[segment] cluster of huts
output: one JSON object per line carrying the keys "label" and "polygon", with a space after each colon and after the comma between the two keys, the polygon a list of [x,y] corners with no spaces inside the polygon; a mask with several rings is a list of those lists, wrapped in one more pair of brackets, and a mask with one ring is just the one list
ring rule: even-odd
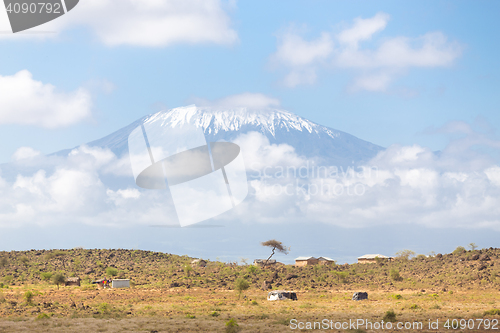
{"label": "cluster of huts", "polygon": [[[112,288],[129,288],[130,286],[130,280],[128,279],[112,279],[109,284],[110,285],[107,284],[107,280],[102,279],[102,280],[93,281],[93,284],[96,284],[102,287],[106,285]],[[68,277],[65,282],[65,286],[80,286],[81,284],[81,279],[78,277]]]}
{"label": "cluster of huts", "polygon": [[[331,265],[335,264],[335,260],[328,257],[302,257],[302,256],[295,259],[295,266],[302,267],[302,266],[321,265]],[[379,260],[388,261],[392,261],[394,258],[379,254],[367,254],[357,258],[357,262],[361,264],[371,263],[375,263]],[[264,259],[255,259],[253,264],[261,266],[266,265],[272,266],[278,264],[282,264],[273,259],[268,260]]]}

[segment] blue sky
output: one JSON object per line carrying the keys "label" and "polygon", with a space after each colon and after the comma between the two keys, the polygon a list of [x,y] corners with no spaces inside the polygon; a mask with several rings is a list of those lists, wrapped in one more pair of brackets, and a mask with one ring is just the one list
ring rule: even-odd
{"label": "blue sky", "polygon": [[[185,105],[197,98],[213,100],[247,92],[258,93],[279,99],[281,107],[321,124],[345,131],[366,140],[386,147],[392,144],[420,144],[435,150],[444,149],[447,137],[429,133],[451,121],[458,120],[473,124],[479,117],[495,130],[499,125],[499,94],[498,40],[500,4],[494,1],[415,1],[411,2],[387,1],[278,1],[270,3],[262,1],[213,3],[227,20],[226,25],[212,34],[232,32],[234,37],[218,40],[213,36],[194,42],[188,38],[151,45],[140,45],[135,41],[124,40],[111,45],[98,35],[106,28],[100,21],[89,22],[89,13],[83,13],[84,2],[60,19],[62,23],[53,22],[37,28],[41,30],[53,29],[58,33],[1,39],[0,75],[6,78],[22,70],[30,71],[33,80],[53,85],[57,91],[69,94],[80,88],[88,92],[92,103],[85,116],[71,120],[68,124],[49,129],[20,121],[0,120],[2,146],[0,160],[6,163],[20,146],[27,146],[48,153],[94,140],[122,127],[144,115],[161,109]],[[353,82],[366,71],[377,76],[380,69],[347,68],[333,65],[334,56],[330,55],[301,66],[314,68],[316,79],[292,86],[283,83],[284,77],[295,68],[282,59],[273,60],[284,34],[298,36],[307,43],[316,41],[324,34],[328,34],[335,49],[338,45],[335,35],[354,26],[354,19],[372,19],[378,12],[386,15],[386,26],[359,43],[360,48],[374,53],[382,43],[393,38],[405,37],[419,49],[419,37],[432,32],[441,33],[446,39],[441,48],[454,44],[458,49],[452,59],[441,64],[405,65],[400,68],[388,64],[384,70],[397,72],[386,86],[380,89],[351,89]],[[16,107],[12,106],[3,113],[16,113]],[[142,19],[147,21],[147,12]]]}
{"label": "blue sky", "polygon": [[[374,190],[360,201],[346,201],[345,221],[352,221],[369,238],[368,217],[380,212],[378,223],[392,232],[379,231],[397,238],[406,222],[423,236],[428,228],[441,227],[427,243],[414,244],[422,254],[432,250],[446,251],[467,241],[467,228],[474,229],[472,241],[487,247],[500,228],[496,201],[500,186],[499,148],[500,108],[500,69],[498,57],[500,49],[500,3],[496,1],[238,1],[199,0],[138,1],[126,0],[82,0],[75,8],[62,17],[24,33],[11,34],[6,14],[0,11],[0,163],[7,163],[75,147],[105,136],[150,113],[195,103],[217,105],[252,97],[258,105],[282,108],[320,124],[346,132],[389,149],[375,160],[381,167],[383,177],[375,182],[366,181]],[[10,238],[2,240],[5,249],[30,247],[21,243],[32,218],[46,241],[37,240],[38,229],[31,229],[33,243],[40,247],[104,247],[98,238],[82,241],[74,235],[63,241],[50,236],[51,219],[93,218],[89,212],[79,211],[70,200],[73,196],[92,206],[99,206],[98,200],[111,200],[118,205],[138,194],[127,188],[109,192],[96,174],[104,164],[118,169],[121,157],[82,149],[64,161],[42,160],[39,172],[34,168],[13,180],[0,173],[0,195],[8,199],[0,202],[0,223],[12,220]],[[111,243],[117,247],[137,247],[199,255],[201,246],[192,243],[179,250],[179,240],[159,239],[148,243],[148,231],[143,231],[142,239],[122,242],[117,238]],[[333,233],[336,244],[335,251],[348,246],[340,232],[347,225],[336,224],[324,227],[323,234]],[[92,167],[73,168],[79,154],[96,157]],[[238,238],[231,238],[232,231],[225,229],[219,242],[237,246]],[[384,247],[389,255],[400,249],[406,237]],[[87,189],[85,183],[93,184],[84,194],[64,188],[64,182]],[[465,228],[454,230],[455,238],[442,243],[447,227]],[[391,208],[392,198],[398,194],[407,201]],[[189,239],[188,232],[176,230],[170,232],[183,240]],[[293,245],[306,252],[314,241]],[[119,230],[125,240],[138,231]],[[276,207],[277,214],[292,209],[284,204]],[[343,249],[345,261],[354,260],[353,254]],[[436,159],[431,151],[446,151]],[[384,206],[377,206],[380,198],[387,199]],[[96,216],[107,218],[107,212],[97,212]],[[320,221],[326,211],[312,217]],[[300,220],[293,228],[300,234]],[[92,229],[83,229],[82,234],[92,234]],[[241,210],[241,214],[252,210],[250,206]],[[365,245],[366,252],[378,248]],[[260,234],[254,234],[256,245]],[[351,215],[357,208],[360,215]],[[349,238],[356,233],[349,229]]]}

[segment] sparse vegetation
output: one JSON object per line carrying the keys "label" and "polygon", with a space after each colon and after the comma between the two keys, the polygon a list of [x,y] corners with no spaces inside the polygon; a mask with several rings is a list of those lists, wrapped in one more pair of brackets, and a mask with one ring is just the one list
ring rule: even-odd
{"label": "sparse vegetation", "polygon": [[[0,313],[9,323],[37,325],[71,324],[71,318],[86,318],[96,324],[100,319],[119,318],[133,327],[120,326],[119,331],[189,331],[195,325],[201,331],[224,332],[226,322],[231,318],[238,320],[239,328],[252,331],[289,331],[290,317],[313,321],[332,311],[336,314],[334,320],[341,320],[360,313],[366,314],[368,319],[379,320],[386,315],[379,308],[393,308],[399,321],[411,318],[423,320],[447,317],[451,313],[462,318],[500,317],[496,296],[500,287],[499,269],[500,261],[500,249],[477,249],[456,254],[444,254],[426,258],[418,257],[406,260],[386,261],[380,266],[376,264],[324,265],[297,267],[289,265],[270,265],[265,269],[252,265],[239,265],[235,263],[209,262],[206,267],[193,266],[187,278],[185,267],[193,258],[149,251],[72,249],[47,261],[45,256],[49,251],[0,252],[0,258],[5,258],[11,264],[0,269],[0,288],[4,284],[0,296]],[[103,292],[91,281],[104,277],[108,267],[116,268],[121,276],[130,279],[137,284],[130,289]],[[280,289],[296,291],[299,301],[270,302],[266,300],[267,292],[261,289],[265,280],[275,290]],[[79,287],[57,288],[46,283],[56,274],[81,277],[83,284]],[[351,302],[353,291],[368,291],[371,302]],[[244,291],[246,303],[237,302],[235,296],[240,293],[236,285],[243,279],[250,286]],[[153,319],[168,322],[176,327],[145,324],[141,327],[131,324],[135,319],[151,324]],[[43,318],[58,318],[53,321],[31,320],[43,313]],[[41,327],[23,330],[36,332],[47,330]],[[26,265],[21,264],[21,256],[29,258]],[[100,332],[98,326],[86,331]],[[66,258],[65,270],[60,258]],[[390,271],[399,273],[400,280]],[[5,331],[17,331],[10,326]]]}
{"label": "sparse vegetation", "polygon": [[58,290],[60,285],[65,283],[66,279],[63,274],[59,273],[55,273],[57,274],[52,275],[51,280],[53,284],[57,285]]}
{"label": "sparse vegetation", "polygon": [[396,317],[396,313],[392,310],[388,310],[385,314],[383,318],[381,319],[384,320],[386,322],[395,322],[397,321]]}
{"label": "sparse vegetation", "polygon": [[228,321],[227,321],[225,325],[226,329],[226,333],[235,333],[239,331],[239,326],[234,318],[232,318]]}
{"label": "sparse vegetation", "polygon": [[403,279],[400,275],[399,271],[398,270],[393,268],[393,269],[390,270],[390,276],[393,281],[402,281]]}
{"label": "sparse vegetation", "polygon": [[105,271],[107,276],[112,277],[114,277],[118,275],[118,269],[117,269],[113,267],[107,267]]}
{"label": "sparse vegetation", "polygon": [[246,290],[250,287],[250,285],[247,280],[244,280],[246,279],[239,277],[241,278],[236,279],[234,288],[238,291],[239,298],[241,297],[241,293]]}
{"label": "sparse vegetation", "polygon": [[401,250],[395,253],[396,257],[397,258],[401,260],[408,260],[415,256],[415,252],[411,250],[405,249],[406,250]]}
{"label": "sparse vegetation", "polygon": [[34,294],[34,293],[30,291],[26,291],[24,295],[24,298],[27,305],[32,305]]}
{"label": "sparse vegetation", "polygon": [[493,309],[485,311],[483,315],[485,316],[489,316],[500,315],[500,309]]}
{"label": "sparse vegetation", "polygon": [[473,251],[477,249],[477,245],[475,243],[471,243],[467,246]]}
{"label": "sparse vegetation", "polygon": [[29,262],[29,258],[28,260],[27,256],[21,256],[19,259],[19,260],[23,265],[27,266]]}
{"label": "sparse vegetation", "polygon": [[2,268],[6,266],[8,264],[8,260],[4,257],[1,257],[0,260],[0,267],[2,267]]}
{"label": "sparse vegetation", "polygon": [[41,313],[35,318],[38,320],[44,319],[48,319],[51,317],[47,314],[45,313]]}

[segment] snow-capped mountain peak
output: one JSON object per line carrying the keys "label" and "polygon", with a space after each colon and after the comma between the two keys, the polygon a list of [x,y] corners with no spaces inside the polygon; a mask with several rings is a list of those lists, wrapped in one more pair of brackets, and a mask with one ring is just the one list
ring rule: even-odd
{"label": "snow-capped mountain peak", "polygon": [[230,132],[239,131],[247,125],[258,128],[265,134],[271,134],[274,138],[277,130],[284,130],[288,132],[291,130],[302,131],[319,134],[320,132],[326,134],[332,138],[338,137],[341,132],[336,132],[326,127],[319,125],[285,110],[273,109],[269,108],[263,109],[252,109],[244,107],[225,109],[219,109],[211,107],[196,107],[195,105],[185,106],[166,111],[161,111],[148,117],[144,122],[154,122],[161,121],[161,126],[166,126],[175,127],[185,123],[189,123],[202,128],[205,134],[214,135],[220,132]]}

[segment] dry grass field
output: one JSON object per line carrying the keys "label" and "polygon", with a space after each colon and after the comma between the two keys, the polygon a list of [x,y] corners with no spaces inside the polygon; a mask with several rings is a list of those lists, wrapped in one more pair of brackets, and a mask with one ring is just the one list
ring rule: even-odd
{"label": "dry grass field", "polygon": [[[274,332],[309,331],[307,325],[333,332],[477,332],[500,331],[500,276],[500,250],[460,251],[440,256],[375,264],[302,267],[280,266],[263,269],[253,266],[211,262],[205,267],[190,267],[190,258],[144,251],[75,249],[71,250],[8,252],[0,252],[0,332]],[[101,289],[89,283],[93,278],[104,277],[108,273],[132,279],[133,287],[125,289]],[[289,289],[297,292],[298,301],[266,301],[267,291],[261,290],[264,281],[275,289]],[[83,277],[82,286],[56,287],[48,277],[56,273]],[[249,288],[240,294],[235,290],[235,281],[239,278],[249,282]],[[354,291],[367,291],[369,300],[351,301]],[[352,325],[357,320],[371,321],[371,327]],[[421,325],[398,329],[397,324]],[[434,323],[439,319],[439,326],[429,328],[429,320]],[[447,321],[456,328],[444,326]]]}

